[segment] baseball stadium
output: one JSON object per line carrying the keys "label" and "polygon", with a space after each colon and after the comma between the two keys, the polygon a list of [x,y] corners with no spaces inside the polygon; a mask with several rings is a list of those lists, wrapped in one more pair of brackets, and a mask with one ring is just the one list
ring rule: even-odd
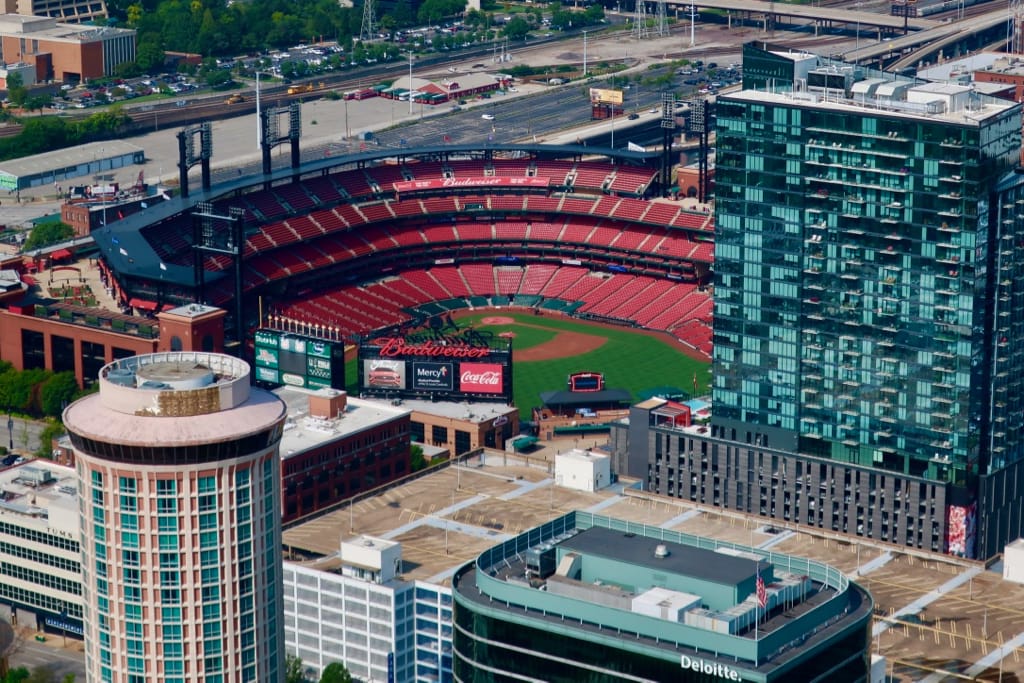
{"label": "baseball stadium", "polygon": [[[627,400],[652,387],[669,387],[686,397],[705,390],[711,347],[713,229],[711,213],[683,209],[681,203],[660,198],[666,193],[660,153],[594,149],[581,145],[450,145],[374,151],[320,159],[189,191],[187,172],[180,195],[92,232],[105,278],[124,307],[146,313],[199,302],[227,309],[227,336],[251,351],[254,330],[267,325],[355,346],[365,339],[443,325],[474,326],[510,340],[517,357],[515,402],[525,417],[543,391],[564,387],[565,377],[580,370],[604,373],[608,386],[628,389]],[[182,166],[203,161],[182,154]],[[346,372],[350,385],[357,372]]]}

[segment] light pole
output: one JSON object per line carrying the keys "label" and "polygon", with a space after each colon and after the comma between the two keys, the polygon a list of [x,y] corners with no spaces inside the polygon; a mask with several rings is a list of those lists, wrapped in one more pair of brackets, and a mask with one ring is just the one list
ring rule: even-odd
{"label": "light pole", "polygon": [[14,447],[13,440],[13,430],[14,424],[13,417],[9,411],[7,425],[9,433],[9,451],[13,451]]}
{"label": "light pole", "polygon": [[409,58],[409,114],[412,115],[413,113],[413,65],[413,52],[409,50],[408,54]]}
{"label": "light pole", "polygon": [[587,75],[587,30],[582,31],[583,37],[583,77],[585,78]]}

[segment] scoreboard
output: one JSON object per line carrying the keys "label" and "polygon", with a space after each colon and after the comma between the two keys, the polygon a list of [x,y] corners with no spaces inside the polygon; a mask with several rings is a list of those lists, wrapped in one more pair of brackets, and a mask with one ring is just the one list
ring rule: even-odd
{"label": "scoreboard", "polygon": [[261,328],[255,332],[255,377],[258,382],[276,385],[284,384],[303,388],[316,389],[328,387],[345,390],[344,345],[341,341],[333,341],[277,330]]}

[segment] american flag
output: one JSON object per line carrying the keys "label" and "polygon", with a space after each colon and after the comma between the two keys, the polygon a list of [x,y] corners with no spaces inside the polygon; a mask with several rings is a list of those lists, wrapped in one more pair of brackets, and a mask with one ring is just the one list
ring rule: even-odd
{"label": "american flag", "polygon": [[766,587],[763,579],[758,572],[756,582],[756,592],[758,603],[761,608],[765,608],[767,604],[767,596]]}

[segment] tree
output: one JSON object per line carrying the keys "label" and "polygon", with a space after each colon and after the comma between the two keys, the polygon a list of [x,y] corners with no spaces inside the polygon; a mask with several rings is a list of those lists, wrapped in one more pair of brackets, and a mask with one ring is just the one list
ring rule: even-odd
{"label": "tree", "polygon": [[285,671],[285,683],[307,683],[302,659],[291,654],[286,654]]}
{"label": "tree", "polygon": [[465,9],[466,5],[466,0],[424,0],[420,7],[417,16],[421,23],[430,24],[434,24],[441,20],[442,18],[462,13]]}
{"label": "tree", "polygon": [[30,233],[24,244],[23,249],[26,251],[68,240],[74,236],[74,232],[71,226],[59,221],[38,224]]}
{"label": "tree", "polygon": [[423,448],[418,445],[412,445],[410,453],[410,471],[415,472],[424,469],[427,465],[424,456]]}
{"label": "tree", "polygon": [[3,679],[3,683],[22,683],[28,678],[30,674],[29,670],[24,667],[19,667],[15,669],[11,669]]}
{"label": "tree", "polygon": [[24,85],[22,77],[19,73],[9,73],[6,79],[7,88],[9,101],[15,106],[21,108],[28,96],[28,90]]}
{"label": "tree", "polygon": [[78,383],[73,372],[61,372],[53,375],[40,389],[40,408],[45,416],[59,417],[62,413],[65,405],[71,402],[79,391]]}
{"label": "tree", "polygon": [[526,20],[519,16],[516,16],[509,22],[505,26],[502,33],[511,40],[521,40],[525,38],[530,31],[530,27]]}
{"label": "tree", "polygon": [[353,678],[345,665],[338,663],[330,663],[323,671],[318,683],[353,683]]}

